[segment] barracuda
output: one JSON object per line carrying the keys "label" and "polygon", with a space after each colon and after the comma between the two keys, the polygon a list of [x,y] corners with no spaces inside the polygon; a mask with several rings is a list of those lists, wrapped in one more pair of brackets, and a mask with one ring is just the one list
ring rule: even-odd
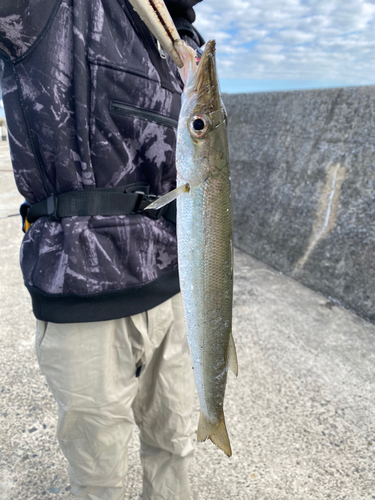
{"label": "barracuda", "polygon": [[238,374],[237,356],[232,335],[232,304],[233,284],[232,261],[232,228],[231,195],[226,113],[221,97],[217,77],[215,61],[215,41],[208,41],[198,67],[191,61],[189,74],[184,90],[177,134],[177,188],[152,204],[149,208],[159,208],[177,197],[177,232],[180,281],[188,340],[201,411],[197,436],[199,442],[209,438],[230,457],[232,452],[224,418],[223,407],[228,368]]}

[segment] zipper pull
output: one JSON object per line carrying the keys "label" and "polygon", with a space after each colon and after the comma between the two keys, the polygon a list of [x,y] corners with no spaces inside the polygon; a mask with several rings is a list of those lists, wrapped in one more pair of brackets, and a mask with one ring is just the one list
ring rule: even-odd
{"label": "zipper pull", "polygon": [[162,59],[166,59],[167,56],[158,39],[156,39],[157,48],[159,52],[160,56]]}

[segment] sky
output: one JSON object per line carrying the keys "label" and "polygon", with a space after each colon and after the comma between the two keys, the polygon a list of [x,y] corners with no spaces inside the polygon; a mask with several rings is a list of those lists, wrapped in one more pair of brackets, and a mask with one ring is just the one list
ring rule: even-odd
{"label": "sky", "polygon": [[[196,18],[195,25],[205,39],[215,39],[217,43],[217,62],[222,92],[252,92],[365,85],[375,85],[375,0],[204,0],[195,6]],[[0,106],[0,116],[4,114]]]}
{"label": "sky", "polygon": [[196,20],[194,24],[205,40],[215,39],[217,43],[217,63],[222,92],[246,92],[368,85],[375,84],[375,0],[205,0],[195,6]]}

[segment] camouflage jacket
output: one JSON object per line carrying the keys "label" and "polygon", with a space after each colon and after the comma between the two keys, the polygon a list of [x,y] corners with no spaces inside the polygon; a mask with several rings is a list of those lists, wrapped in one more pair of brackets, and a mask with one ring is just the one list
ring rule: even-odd
{"label": "camouflage jacket", "polygon": [[[176,131],[182,86],[176,67],[170,59],[162,59],[153,38],[126,0],[28,0],[24,9],[17,13],[11,12],[11,6],[20,2],[4,0],[0,9],[0,64],[2,68],[2,92],[8,127],[12,160],[17,187],[28,203],[32,205],[54,194],[98,188],[108,188],[143,182],[149,184],[151,193],[161,196],[175,187],[175,163]],[[60,323],[108,320],[135,314],[156,306],[179,291],[175,227],[163,218],[154,220],[142,214],[115,216],[76,216],[53,220],[46,215],[35,221],[26,233],[21,246],[20,259],[25,284],[32,297],[34,314],[39,319]],[[170,0],[172,7],[182,18],[175,21],[191,45],[201,44],[201,39],[189,22],[195,19],[191,5],[200,0]]]}

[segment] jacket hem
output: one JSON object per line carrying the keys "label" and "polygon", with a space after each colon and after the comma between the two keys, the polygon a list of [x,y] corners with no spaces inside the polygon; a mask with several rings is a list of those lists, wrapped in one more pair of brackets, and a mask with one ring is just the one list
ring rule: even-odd
{"label": "jacket hem", "polygon": [[84,296],[80,295],[53,295],[45,293],[35,287],[25,285],[31,296],[34,316],[39,320],[56,323],[76,323],[105,321],[129,316],[144,312],[157,306],[180,292],[178,269],[176,269],[151,282],[141,285],[130,287],[117,291]]}

